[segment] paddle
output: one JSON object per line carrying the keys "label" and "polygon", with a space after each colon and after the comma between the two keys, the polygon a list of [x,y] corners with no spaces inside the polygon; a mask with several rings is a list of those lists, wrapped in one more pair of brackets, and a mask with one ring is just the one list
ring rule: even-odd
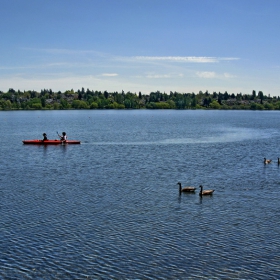
{"label": "paddle", "polygon": [[57,134],[59,137],[61,141],[61,137],[57,131]]}

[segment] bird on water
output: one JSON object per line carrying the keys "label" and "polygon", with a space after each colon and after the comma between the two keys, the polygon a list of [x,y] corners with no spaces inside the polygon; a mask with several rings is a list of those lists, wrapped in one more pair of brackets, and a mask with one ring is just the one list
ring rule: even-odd
{"label": "bird on water", "polygon": [[272,160],[264,158],[264,164],[268,164],[272,162]]}
{"label": "bird on water", "polygon": [[176,183],[179,185],[179,193],[181,194],[183,192],[195,192],[195,189],[197,188],[189,186],[187,187],[182,187],[182,186],[181,182]]}
{"label": "bird on water", "polygon": [[215,190],[203,190],[203,186],[202,185],[198,186],[200,187],[200,193],[199,194],[200,196],[205,195],[212,195],[214,191]]}

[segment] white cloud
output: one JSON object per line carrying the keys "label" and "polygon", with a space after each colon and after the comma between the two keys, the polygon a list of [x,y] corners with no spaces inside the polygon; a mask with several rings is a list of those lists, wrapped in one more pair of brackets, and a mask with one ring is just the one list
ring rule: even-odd
{"label": "white cloud", "polygon": [[116,73],[103,73],[102,76],[109,77],[114,77],[119,75]]}
{"label": "white cloud", "polygon": [[201,78],[211,79],[214,78],[223,79],[227,79],[234,78],[235,76],[228,73],[218,74],[216,72],[206,71],[198,71],[197,73],[196,71],[196,76],[200,77]]}
{"label": "white cloud", "polygon": [[56,48],[50,49],[24,48],[24,50],[35,52],[39,52],[51,54],[56,55],[65,55],[77,57],[81,57],[90,59],[94,57],[101,59],[117,60],[128,61],[140,61],[144,62],[159,61],[173,62],[194,63],[217,63],[221,61],[227,61],[238,60],[241,58],[233,57],[218,57],[196,56],[138,56],[126,57],[118,56],[93,50],[89,50],[79,49],[78,50],[72,49],[54,49]]}
{"label": "white cloud", "polygon": [[215,72],[209,72],[206,71],[202,72],[196,72],[196,75],[201,78],[215,78],[217,76]]}
{"label": "white cloud", "polygon": [[178,62],[197,63],[216,63],[222,60],[237,60],[240,58],[228,58],[210,57],[206,57],[186,56],[182,56],[184,57],[178,56],[134,56],[136,57],[131,57],[135,59],[135,60],[142,61],[161,61]]}
{"label": "white cloud", "polygon": [[232,78],[237,77],[228,73],[224,73],[223,76],[226,78]]}
{"label": "white cloud", "polygon": [[223,57],[225,58],[221,57],[217,59],[221,60],[220,61],[224,60],[229,61],[236,60],[240,60],[240,58],[230,57]]}
{"label": "white cloud", "polygon": [[177,74],[174,73],[170,74],[159,74],[151,73],[147,73],[144,77],[144,78],[153,79],[165,79],[174,78],[172,79],[180,78],[184,77],[184,74],[181,73]]}
{"label": "white cloud", "polygon": [[154,74],[152,74],[146,75],[146,78],[153,79],[170,78],[172,77],[169,75],[160,75],[156,74],[152,75]]}

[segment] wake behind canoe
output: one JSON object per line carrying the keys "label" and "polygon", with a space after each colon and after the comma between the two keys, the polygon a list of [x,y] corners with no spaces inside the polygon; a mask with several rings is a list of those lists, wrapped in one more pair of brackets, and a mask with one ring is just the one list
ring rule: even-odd
{"label": "wake behind canoe", "polygon": [[68,140],[64,141],[58,140],[41,140],[36,139],[32,140],[22,140],[23,144],[27,144],[40,145],[51,145],[68,144],[80,144],[81,142],[77,140]]}

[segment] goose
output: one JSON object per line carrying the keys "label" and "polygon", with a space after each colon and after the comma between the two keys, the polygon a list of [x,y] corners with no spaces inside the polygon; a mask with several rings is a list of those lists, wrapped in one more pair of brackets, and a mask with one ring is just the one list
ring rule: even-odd
{"label": "goose", "polygon": [[280,164],[280,158],[278,156],[278,164]]}
{"label": "goose", "polygon": [[214,191],[215,190],[203,190],[203,186],[201,185],[199,186],[200,188],[201,189],[199,194],[200,196],[205,195],[212,195]]}
{"label": "goose", "polygon": [[195,192],[195,189],[197,188],[193,187],[189,187],[191,186],[187,187],[183,187],[182,189],[182,186],[180,182],[176,183],[179,185],[179,193],[184,192]]}
{"label": "goose", "polygon": [[264,158],[264,164],[268,164],[272,162],[272,160],[267,160],[269,159]]}

